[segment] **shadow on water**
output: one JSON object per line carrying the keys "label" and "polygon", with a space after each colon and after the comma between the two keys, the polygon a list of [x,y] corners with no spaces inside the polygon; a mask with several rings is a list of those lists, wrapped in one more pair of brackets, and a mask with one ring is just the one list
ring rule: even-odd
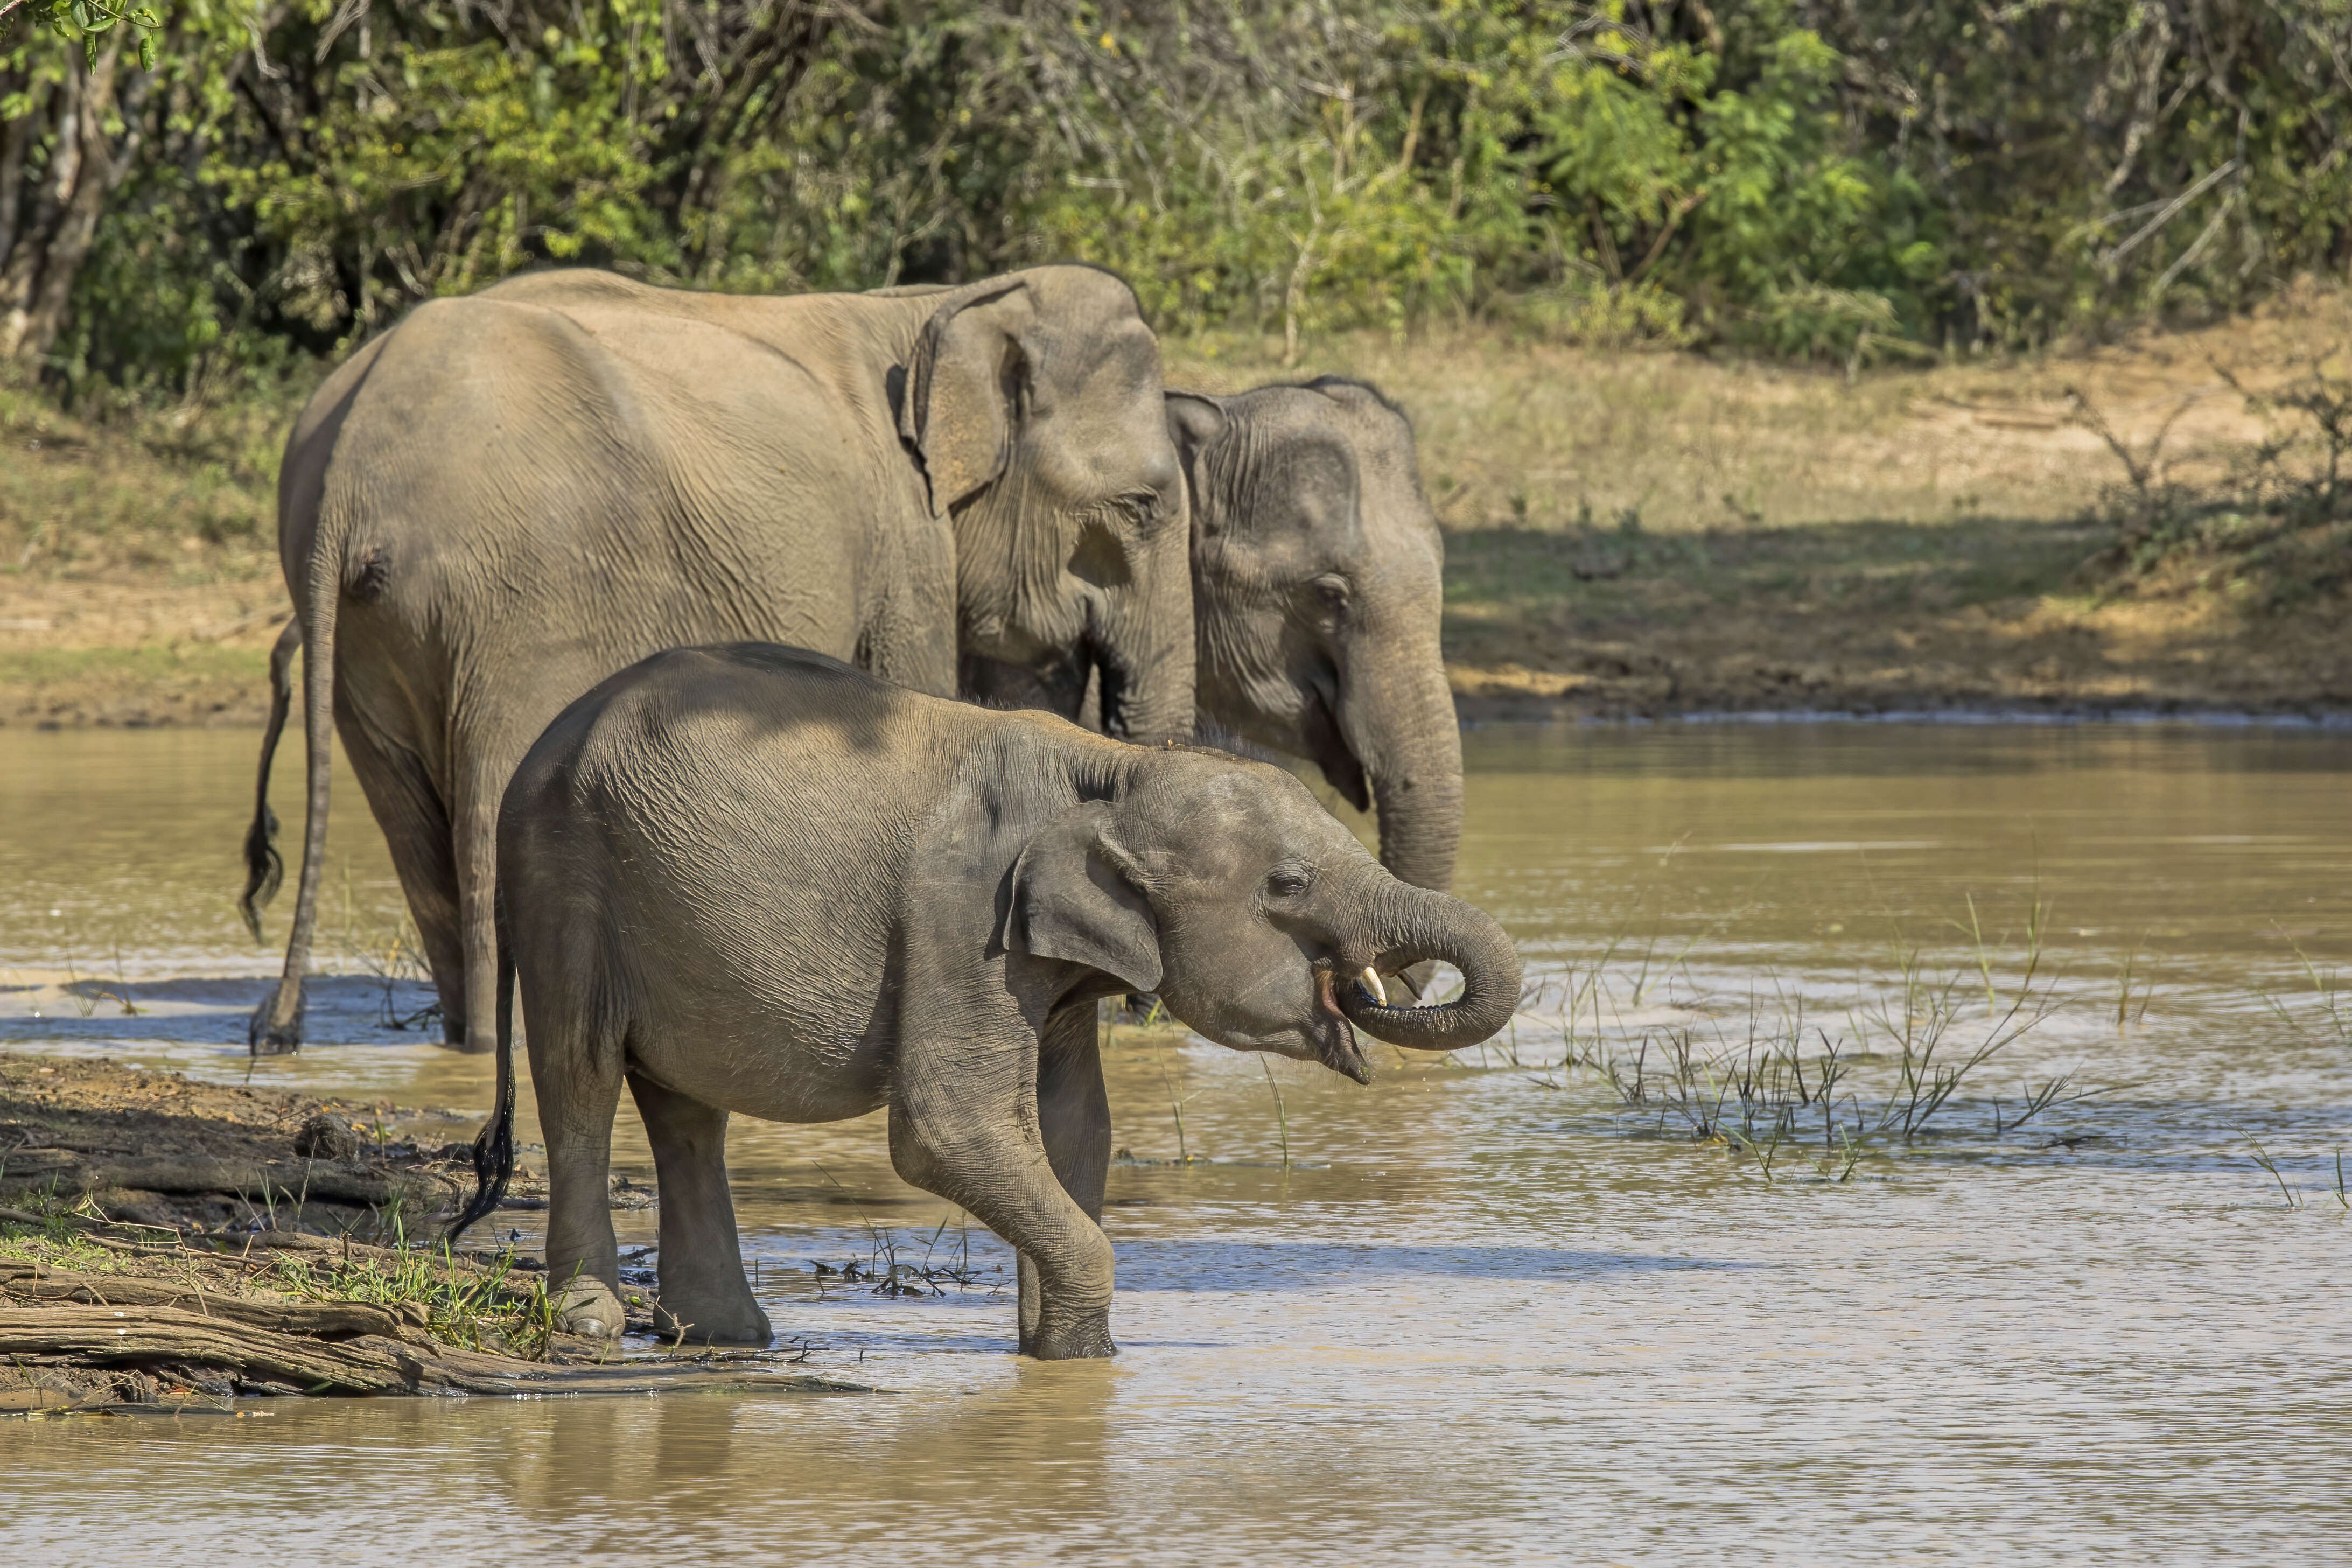
{"label": "shadow on water", "polygon": [[1636,1272],[1749,1269],[1769,1266],[1751,1261],[1573,1249],[1482,1245],[1452,1246],[1195,1237],[1121,1239],[1116,1244],[1120,1290],[1173,1291],[1291,1290],[1325,1283],[1335,1289],[1353,1289],[1383,1277],[1433,1276],[1468,1279],[1528,1280]]}
{"label": "shadow on water", "polygon": [[[274,977],[190,977],[136,980],[87,977],[62,984],[18,984],[0,990],[0,1044],[25,1042],[217,1044],[246,1047],[248,1016],[275,984]],[[436,1041],[441,1037],[435,992],[430,984],[362,974],[313,974],[306,983],[306,1045],[324,1047]]]}

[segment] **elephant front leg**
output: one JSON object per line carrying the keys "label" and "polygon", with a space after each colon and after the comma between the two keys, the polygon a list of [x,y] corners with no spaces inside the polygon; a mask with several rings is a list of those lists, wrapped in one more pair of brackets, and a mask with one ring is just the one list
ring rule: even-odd
{"label": "elephant front leg", "polygon": [[1022,1116],[1013,1092],[1001,1098],[950,1094],[901,1096],[890,1108],[890,1143],[894,1165],[902,1178],[965,1208],[1013,1247],[1036,1279],[1034,1313],[1024,1303],[1020,1352],[1045,1360],[1107,1357],[1117,1353],[1108,1328],[1114,1272],[1111,1247],[1102,1231],[1059,1182],[1032,1121]]}
{"label": "elephant front leg", "polygon": [[[1065,1192],[1098,1227],[1101,1217],[1112,1139],[1109,1108],[1100,1064],[1095,1004],[1090,1001],[1065,1006],[1050,1016],[1041,1035],[1036,1102],[1042,1143],[1052,1170]],[[1043,1305],[1041,1271],[1030,1256],[1023,1251],[1018,1261],[1021,1351],[1031,1355]]]}
{"label": "elephant front leg", "polygon": [[725,1163],[727,1112],[672,1090],[635,1071],[627,1079],[656,1157],[659,1192],[659,1304],[656,1323],[664,1333],[701,1342],[767,1344],[772,1329],[745,1280]]}

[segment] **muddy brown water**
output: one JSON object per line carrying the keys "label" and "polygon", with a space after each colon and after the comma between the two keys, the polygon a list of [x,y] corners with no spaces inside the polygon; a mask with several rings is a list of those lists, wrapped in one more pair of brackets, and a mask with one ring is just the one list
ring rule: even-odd
{"label": "muddy brown water", "polygon": [[[2249,728],[1697,724],[1475,731],[1462,886],[1520,938],[1532,990],[1510,1037],[1452,1063],[1388,1054],[1370,1089],[1162,1032],[1119,1030],[1108,1058],[1119,1146],[1107,1225],[1118,1249],[1117,1362],[1049,1366],[1015,1359],[1004,1247],[890,1174],[878,1124],[736,1127],[731,1148],[747,1254],[775,1325],[819,1368],[887,1390],[875,1396],[435,1402],[248,1402],[249,1416],[0,1426],[0,1554],[16,1562],[796,1561],[1456,1562],[1475,1550],[1526,1560],[2320,1562],[2351,1557],[2352,1237],[2332,1162],[2352,1141],[2352,1010],[2331,987],[2352,972],[2352,736]],[[0,755],[0,1044],[245,1077],[241,1022],[275,956],[247,942],[229,906],[254,738],[243,733],[10,733]],[[475,1114],[490,1070],[394,1027],[430,1000],[397,961],[398,895],[348,776],[341,781],[313,1046],[252,1080]],[[1899,1037],[1941,1035],[1925,1079],[2000,1034],[2032,1025],[1960,1084],[1912,1142],[1874,1130],[1902,1089]],[[1847,1068],[1832,1108],[1741,1113],[1738,1089],[1790,1038],[1815,1091],[1832,1044]],[[887,1297],[814,1268],[929,1267],[941,1293]],[[643,1138],[624,1110],[619,1168],[650,1180]],[[625,1249],[651,1246],[653,1215],[620,1213]],[[2059,1100],[2016,1126],[2023,1100],[2063,1074]],[[537,1215],[507,1212],[500,1231],[529,1247]]]}

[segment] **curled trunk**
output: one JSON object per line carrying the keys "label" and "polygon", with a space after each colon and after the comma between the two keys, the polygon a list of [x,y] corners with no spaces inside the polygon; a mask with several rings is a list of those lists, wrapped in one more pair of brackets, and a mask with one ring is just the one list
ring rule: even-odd
{"label": "curled trunk", "polygon": [[1465,975],[1465,994],[1453,1003],[1427,1007],[1381,1005],[1361,984],[1343,984],[1337,992],[1341,1010],[1357,1027],[1386,1043],[1416,1049],[1452,1050],[1476,1044],[1501,1031],[1516,1011],[1520,993],[1521,963],[1513,943],[1496,922],[1480,910],[1445,894],[1398,882],[1377,893],[1370,928],[1372,968],[1390,973],[1432,960],[1453,963]]}

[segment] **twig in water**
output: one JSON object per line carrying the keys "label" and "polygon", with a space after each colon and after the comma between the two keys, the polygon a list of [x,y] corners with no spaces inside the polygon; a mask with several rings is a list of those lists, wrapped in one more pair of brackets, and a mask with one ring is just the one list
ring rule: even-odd
{"label": "twig in water", "polygon": [[[2123,1032],[2126,1026],[2133,974],[2137,957],[2146,945],[2147,932],[2144,931],[2139,942],[2127,957],[2120,981],[2116,1022],[2118,1033]],[[2147,1007],[2145,995],[2142,1002],[2142,1015]]]}
{"label": "twig in water", "polygon": [[68,974],[68,993],[81,1017],[89,1018],[94,1011],[97,1004],[96,996],[85,994],[72,955],[70,946],[66,950],[66,965]]}
{"label": "twig in water", "polygon": [[1261,1055],[1260,1062],[1271,1092],[1277,1116],[1277,1122],[1282,1155],[1282,1168],[1286,1172],[1290,1167],[1290,1155],[1287,1143],[1286,1122],[1283,1100],[1278,1085],[1265,1057]]}
{"label": "twig in water", "polygon": [[2296,1194],[2286,1183],[2279,1167],[2256,1139],[2243,1129],[2238,1128],[2239,1135],[2244,1139],[2252,1151],[2252,1158],[2258,1166],[2272,1175],[2279,1186],[2288,1208],[2296,1209],[2303,1206]]}
{"label": "twig in water", "polygon": [[121,957],[119,938],[113,944],[112,952],[115,973],[115,999],[119,1002],[122,1016],[140,1016],[143,1010],[136,1006],[131,999]]}
{"label": "twig in water", "polygon": [[1168,1093],[1180,1147],[1180,1164],[1188,1165],[1192,1163],[1186,1140],[1181,1112],[1183,1106],[1204,1090],[1179,1099],[1176,1094],[1175,1086],[1168,1072],[1164,1045],[1159,1050],[1159,1067]]}

